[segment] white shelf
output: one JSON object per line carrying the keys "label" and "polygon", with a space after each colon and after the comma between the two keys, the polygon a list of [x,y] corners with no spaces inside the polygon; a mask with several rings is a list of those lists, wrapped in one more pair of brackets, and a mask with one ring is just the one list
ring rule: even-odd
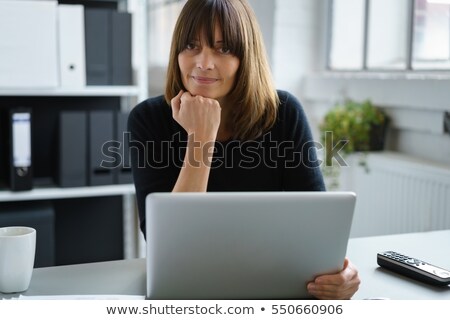
{"label": "white shelf", "polygon": [[0,88],[0,96],[119,96],[137,96],[139,93],[139,87],[135,86],[88,86],[81,88]]}
{"label": "white shelf", "polygon": [[106,196],[113,196],[135,194],[135,189],[133,184],[124,184],[122,185],[116,185],[98,186],[88,187],[66,188],[50,187],[52,188],[36,188],[32,190],[19,192],[4,191],[0,191],[0,202],[19,201],[42,200],[55,199],[80,198]]}

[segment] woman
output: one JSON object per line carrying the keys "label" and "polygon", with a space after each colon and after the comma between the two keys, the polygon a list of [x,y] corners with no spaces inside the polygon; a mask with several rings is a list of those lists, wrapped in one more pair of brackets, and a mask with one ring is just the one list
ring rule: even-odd
{"label": "woman", "polygon": [[[155,192],[255,191],[321,191],[325,190],[308,123],[302,107],[295,97],[286,92],[276,91],[273,85],[260,30],[253,12],[245,0],[188,0],[179,17],[174,31],[169,62],[165,95],[146,100],[134,108],[129,117],[129,128],[132,138],[130,143],[133,171],[140,217],[141,229],[145,236],[145,198],[148,193]],[[311,294],[321,299],[348,299],[357,291],[360,282],[355,268],[346,258],[343,269],[339,274],[319,276],[307,286]]]}

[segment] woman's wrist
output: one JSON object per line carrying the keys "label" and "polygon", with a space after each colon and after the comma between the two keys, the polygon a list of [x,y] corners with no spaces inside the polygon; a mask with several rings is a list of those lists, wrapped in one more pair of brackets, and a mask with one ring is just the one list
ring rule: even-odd
{"label": "woman's wrist", "polygon": [[185,159],[185,165],[187,165],[196,168],[206,167],[210,167],[212,162],[212,158],[214,153],[214,149],[216,136],[214,135],[207,135],[203,136],[196,134],[189,134],[188,139],[186,152]]}
{"label": "woman's wrist", "polygon": [[176,183],[172,191],[175,192],[206,192],[213,155],[214,140],[196,140],[189,137],[183,166],[182,167]]}

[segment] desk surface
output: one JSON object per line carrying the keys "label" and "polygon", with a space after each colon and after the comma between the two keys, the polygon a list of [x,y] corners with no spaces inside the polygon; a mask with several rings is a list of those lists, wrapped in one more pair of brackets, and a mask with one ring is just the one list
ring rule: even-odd
{"label": "desk surface", "polygon": [[358,268],[362,282],[359,290],[354,297],[356,299],[362,299],[383,297],[398,300],[402,299],[405,300],[413,299],[422,300],[430,299],[435,300],[450,300],[450,286],[442,288],[424,284],[384,269],[378,266],[376,260],[376,253],[390,250],[414,257],[434,265],[450,270],[450,230],[443,231],[439,231],[382,236],[350,239],[348,248],[347,255]]}
{"label": "desk surface", "polygon": [[[446,269],[450,269],[450,230],[440,231],[350,239],[347,254],[359,270],[362,283],[354,299],[378,298],[383,297],[393,299],[450,299],[450,287],[438,288],[409,279],[378,267],[376,260],[376,253],[389,250],[396,251],[418,258]],[[146,289],[145,259],[140,259],[95,263],[35,269],[29,289],[23,294],[28,296],[41,295],[102,295],[106,294],[123,295],[145,295]],[[11,295],[0,295],[0,297],[11,297]]]}

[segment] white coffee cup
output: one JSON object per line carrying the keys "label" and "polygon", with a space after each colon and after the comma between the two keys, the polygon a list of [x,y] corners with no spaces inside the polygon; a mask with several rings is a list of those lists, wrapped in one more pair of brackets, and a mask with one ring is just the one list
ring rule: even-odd
{"label": "white coffee cup", "polygon": [[29,227],[13,226],[0,228],[0,292],[7,293],[22,292],[28,289],[31,279],[34,265],[36,241],[36,230]]}

